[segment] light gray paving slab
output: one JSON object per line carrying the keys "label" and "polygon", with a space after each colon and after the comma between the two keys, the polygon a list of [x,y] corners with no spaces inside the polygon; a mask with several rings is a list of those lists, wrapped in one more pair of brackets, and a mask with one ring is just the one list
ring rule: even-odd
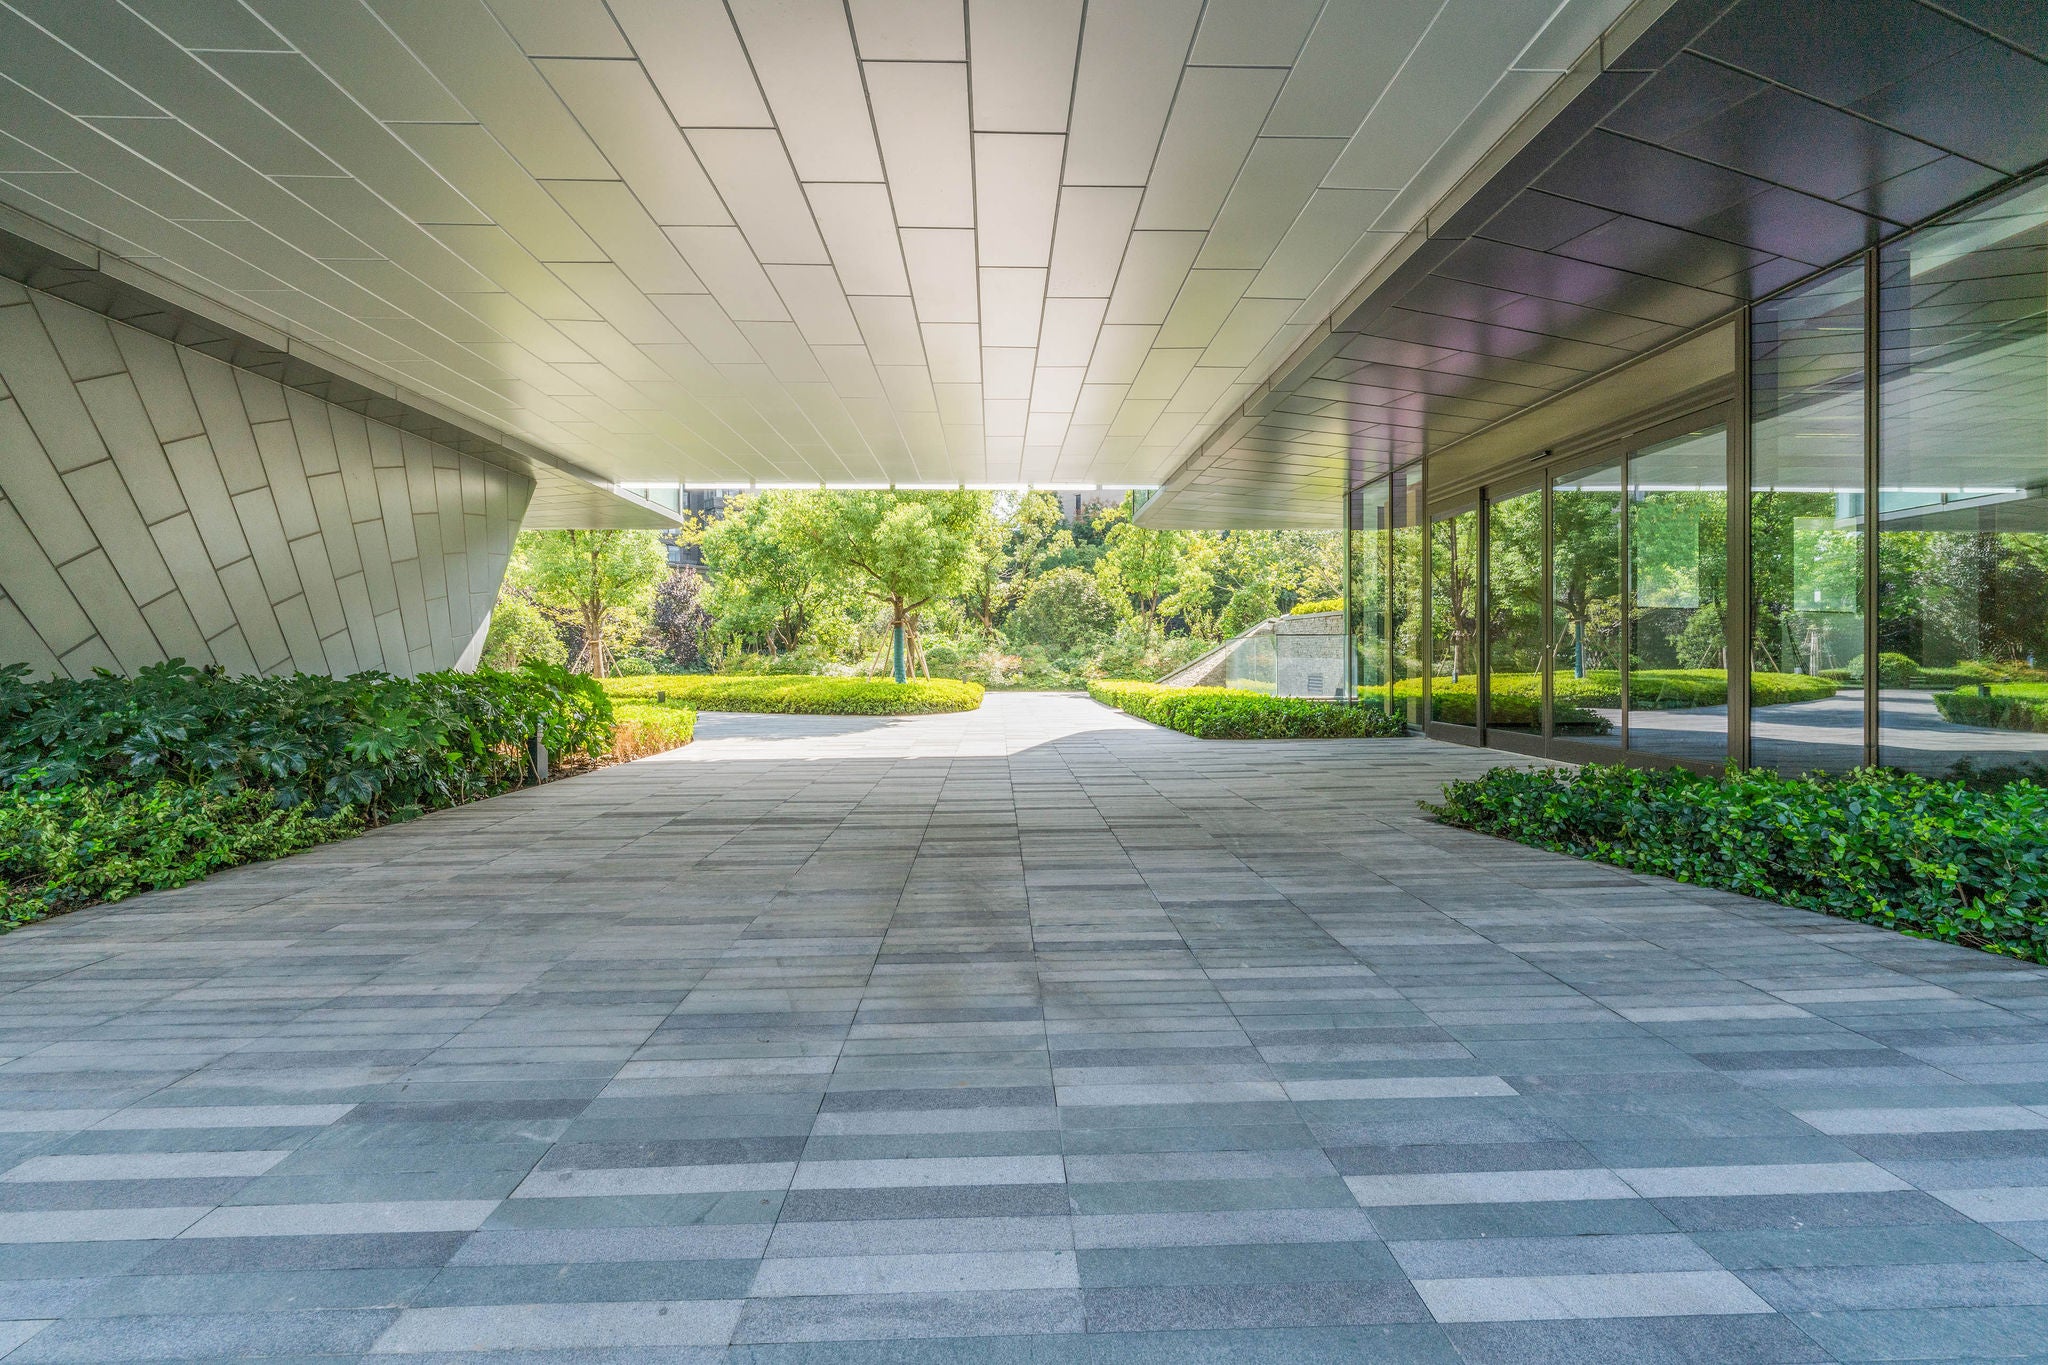
{"label": "light gray paving slab", "polygon": [[2048,1241],[2048,971],[1479,838],[1430,824],[1415,802],[1501,758],[1421,740],[1205,744],[1068,697],[992,694],[980,713],[914,719],[704,716],[691,748],[431,816],[180,889],[74,914],[0,938],[0,1299],[18,1359],[359,1358],[748,1365],[1068,1365],[1191,1360],[1813,1360],[1825,1355],[2039,1352]]}

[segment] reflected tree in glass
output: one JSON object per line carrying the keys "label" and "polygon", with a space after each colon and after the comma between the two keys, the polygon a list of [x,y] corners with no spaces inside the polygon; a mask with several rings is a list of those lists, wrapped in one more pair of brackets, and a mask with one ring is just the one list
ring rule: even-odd
{"label": "reflected tree in glass", "polygon": [[1473,509],[1433,521],[1430,531],[1430,572],[1432,644],[1431,718],[1439,722],[1476,725],[1476,654],[1479,631],[1478,512]]}

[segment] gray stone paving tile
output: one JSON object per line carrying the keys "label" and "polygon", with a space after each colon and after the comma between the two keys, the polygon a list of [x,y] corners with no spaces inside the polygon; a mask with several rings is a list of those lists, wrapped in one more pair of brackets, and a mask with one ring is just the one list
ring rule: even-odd
{"label": "gray stone paving tile", "polygon": [[691,749],[387,828],[357,840],[25,929],[0,942],[0,1306],[12,1361],[401,1358],[529,1365],[1164,1365],[1168,1362],[1624,1362],[2025,1357],[2048,1337],[2048,971],[1497,843],[1422,820],[1414,801],[1499,758],[1422,741],[1206,744],[1071,698],[994,694],[977,714],[899,720],[707,716]]}

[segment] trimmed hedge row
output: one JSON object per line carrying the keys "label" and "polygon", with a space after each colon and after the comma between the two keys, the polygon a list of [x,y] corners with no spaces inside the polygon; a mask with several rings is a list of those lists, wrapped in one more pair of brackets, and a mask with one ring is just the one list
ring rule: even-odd
{"label": "trimmed hedge row", "polygon": [[1448,824],[1606,863],[2041,962],[2048,962],[2048,789],[2020,780],[1985,789],[1878,768],[1841,776],[1787,777],[1752,769],[1717,778],[1684,772],[1596,765],[1575,769],[1498,768],[1477,779],[1448,783],[1441,803],[1423,807]]}
{"label": "trimmed hedge row", "polygon": [[[1719,669],[1638,669],[1630,675],[1630,703],[1636,710],[1665,710],[1724,705],[1727,700],[1727,678]],[[1612,723],[1590,708],[1620,708],[1622,679],[1616,670],[1593,670],[1581,678],[1562,672],[1553,677],[1553,696],[1557,727],[1604,734]],[[1540,717],[1540,674],[1495,674],[1492,680],[1493,719],[1496,724],[1535,725]],[[1832,698],[1839,688],[1829,679],[1802,675],[1759,673],[1750,675],[1752,703],[1761,707]],[[1469,675],[1456,681],[1431,679],[1432,706],[1439,721],[1469,725],[1476,723],[1477,678]],[[1394,685],[1397,699],[1420,699],[1424,680],[1410,677]]]}
{"label": "trimmed hedge row", "polygon": [[978,709],[985,693],[980,684],[950,679],[913,680],[900,684],[885,680],[799,676],[647,675],[607,679],[603,687],[615,701],[652,701],[661,696],[706,711],[795,714],[890,716],[957,712]]}
{"label": "trimmed hedge row", "polygon": [[1239,689],[1212,687],[1175,688],[1134,681],[1094,681],[1087,688],[1094,700],[1155,724],[1204,739],[1262,739],[1391,737],[1406,733],[1402,720],[1375,706],[1276,696]]}
{"label": "trimmed hedge row", "polygon": [[1938,693],[1932,699],[1943,718],[1951,723],[2035,733],[2048,733],[2048,684],[1995,684],[1989,696],[1978,697],[1974,690]]}
{"label": "trimmed hedge row", "polygon": [[613,706],[615,720],[611,741],[610,757],[615,761],[627,761],[676,748],[689,743],[693,737],[697,711],[687,705],[619,702]]}

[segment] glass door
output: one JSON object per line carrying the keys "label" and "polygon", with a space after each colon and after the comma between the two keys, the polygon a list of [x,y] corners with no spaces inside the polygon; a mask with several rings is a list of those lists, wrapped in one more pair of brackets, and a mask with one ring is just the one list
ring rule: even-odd
{"label": "glass door", "polygon": [[1442,737],[1474,742],[1478,740],[1480,604],[1479,510],[1475,502],[1435,513],[1430,522],[1429,577],[1431,633],[1431,671],[1427,721],[1430,728],[1451,727]]}
{"label": "glass door", "polygon": [[1563,467],[1551,477],[1551,728],[1547,751],[1551,756],[1578,761],[1616,761],[1626,739],[1623,700],[1623,464],[1618,454]]}
{"label": "glass door", "polygon": [[1486,698],[1483,720],[1488,744],[1540,754],[1545,730],[1544,715],[1548,653],[1544,622],[1544,488],[1540,479],[1532,484],[1488,489],[1485,568]]}
{"label": "glass door", "polygon": [[1626,595],[1625,745],[1629,751],[1704,767],[1721,767],[1728,759],[1727,538],[1727,431],[1718,421],[1657,440],[1630,452],[1627,462],[1628,491],[1624,537],[1628,572]]}

